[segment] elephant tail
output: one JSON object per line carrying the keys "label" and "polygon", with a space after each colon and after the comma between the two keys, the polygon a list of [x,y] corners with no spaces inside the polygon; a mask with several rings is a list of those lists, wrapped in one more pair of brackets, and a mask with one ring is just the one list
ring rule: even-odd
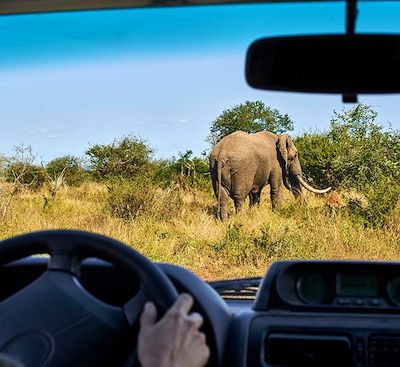
{"label": "elephant tail", "polygon": [[221,199],[222,181],[222,168],[223,164],[221,159],[219,159],[217,163],[217,193],[218,207],[218,211],[220,217],[221,215]]}

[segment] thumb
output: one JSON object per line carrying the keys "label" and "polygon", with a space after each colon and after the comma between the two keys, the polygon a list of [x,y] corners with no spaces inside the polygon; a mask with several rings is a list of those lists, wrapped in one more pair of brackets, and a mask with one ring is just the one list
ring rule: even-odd
{"label": "thumb", "polygon": [[140,319],[140,323],[141,329],[147,328],[155,323],[157,318],[157,311],[155,305],[151,302],[147,302],[144,307],[144,309],[141,315]]}

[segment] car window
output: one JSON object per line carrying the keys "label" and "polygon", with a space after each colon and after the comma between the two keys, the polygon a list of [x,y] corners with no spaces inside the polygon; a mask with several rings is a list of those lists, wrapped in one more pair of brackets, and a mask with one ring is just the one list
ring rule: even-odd
{"label": "car window", "polygon": [[396,21],[396,14],[399,10],[399,3],[395,1],[384,1],[380,2],[376,1],[360,1],[358,7],[359,10],[357,24],[357,29],[359,32],[382,33],[391,33],[398,34],[400,30],[399,24]]}
{"label": "car window", "polygon": [[[340,2],[290,3],[118,10],[4,16],[0,17],[0,80],[2,187],[0,235],[4,237],[36,229],[65,227],[86,229],[107,234],[127,242],[155,260],[172,262],[189,267],[206,279],[261,275],[273,260],[295,258],[331,258],[394,259],[400,255],[394,245],[399,233],[398,215],[400,152],[399,121],[397,115],[398,95],[359,96],[360,104],[344,105],[340,96],[259,91],[251,88],[245,83],[244,68],[246,50],[253,40],[269,36],[345,33],[345,2]],[[305,194],[305,204],[298,201],[286,189],[281,208],[273,212],[267,186],[259,206],[236,215],[233,203],[229,198],[229,220],[221,223],[218,217],[218,205],[208,164],[213,145],[230,131],[247,129],[251,132],[261,129],[290,134],[297,148],[305,181],[319,189],[333,187],[328,194]],[[360,3],[358,31],[398,33],[399,3],[379,1]]]}

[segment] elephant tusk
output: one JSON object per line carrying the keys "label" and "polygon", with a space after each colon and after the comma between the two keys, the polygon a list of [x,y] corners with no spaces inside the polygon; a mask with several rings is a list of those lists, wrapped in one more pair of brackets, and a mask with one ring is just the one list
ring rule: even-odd
{"label": "elephant tusk", "polygon": [[316,189],[311,186],[306,182],[303,179],[300,175],[297,175],[296,178],[299,183],[305,188],[311,192],[319,194],[323,194],[326,193],[331,190],[331,187],[325,188],[327,189],[321,189],[323,190]]}

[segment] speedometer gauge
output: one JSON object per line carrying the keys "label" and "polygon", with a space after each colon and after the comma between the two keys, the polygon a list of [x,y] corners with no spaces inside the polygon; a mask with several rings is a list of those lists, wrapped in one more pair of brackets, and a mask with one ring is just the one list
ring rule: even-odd
{"label": "speedometer gauge", "polygon": [[323,275],[318,273],[310,272],[305,274],[300,277],[297,283],[297,291],[300,298],[305,302],[309,304],[321,304],[325,303],[329,301],[331,296],[331,289],[329,280]]}

